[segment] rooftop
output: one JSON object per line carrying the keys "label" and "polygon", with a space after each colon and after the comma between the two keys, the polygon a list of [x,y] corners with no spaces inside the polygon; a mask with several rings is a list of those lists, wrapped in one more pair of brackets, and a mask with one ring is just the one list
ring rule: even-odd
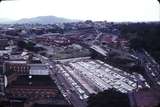
{"label": "rooftop", "polygon": [[7,63],[16,64],[26,64],[27,62],[28,61],[24,61],[20,60],[21,61],[6,61]]}
{"label": "rooftop", "polygon": [[44,64],[29,64],[29,65],[31,68],[31,70],[47,70],[47,66]]}
{"label": "rooftop", "polygon": [[94,45],[90,47],[99,53],[105,56],[107,55],[107,52],[100,47],[95,45]]}
{"label": "rooftop", "polygon": [[27,76],[29,75],[23,75],[25,76],[20,76],[16,79],[18,80],[12,82],[11,87],[18,87],[16,86],[21,87],[34,87],[32,86],[45,88],[48,87],[55,87],[56,85],[52,79],[51,80],[50,76],[42,75],[44,76],[40,75],[33,75]]}
{"label": "rooftop", "polygon": [[69,105],[59,105],[53,104],[55,105],[47,104],[34,104],[33,107],[73,107]]}

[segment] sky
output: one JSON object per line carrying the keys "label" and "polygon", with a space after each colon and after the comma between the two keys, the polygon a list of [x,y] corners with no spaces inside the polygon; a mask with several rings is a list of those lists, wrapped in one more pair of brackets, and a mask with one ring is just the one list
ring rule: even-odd
{"label": "sky", "polygon": [[157,0],[11,0],[9,1],[1,2],[0,5],[0,19],[13,19],[15,20],[23,18],[29,18],[39,16],[45,16],[50,15],[72,19],[89,20],[98,21],[102,20],[120,22],[127,21],[131,21],[135,22],[140,21],[160,21],[160,5]]}

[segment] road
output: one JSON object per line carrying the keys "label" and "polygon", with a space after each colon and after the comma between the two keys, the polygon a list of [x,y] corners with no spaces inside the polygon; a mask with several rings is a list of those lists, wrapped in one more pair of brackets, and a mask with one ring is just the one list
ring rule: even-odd
{"label": "road", "polygon": [[80,99],[78,94],[76,94],[78,93],[72,90],[73,88],[71,85],[66,79],[60,72],[57,72],[60,70],[56,70],[55,63],[54,61],[51,61],[47,58],[38,54],[36,54],[37,58],[38,56],[42,62],[43,63],[48,65],[49,66],[50,74],[51,77],[55,82],[63,95],[69,103],[73,104],[74,107],[86,107],[87,105],[85,98],[84,100]]}
{"label": "road", "polygon": [[52,74],[51,77],[56,80],[57,83],[60,87],[61,85],[62,90],[64,90],[64,94],[66,94],[64,96],[68,98],[68,100],[72,103],[74,107],[86,107],[86,102],[82,101],[77,94],[77,93],[71,90],[72,88],[72,87],[60,73],[56,73],[56,77],[55,74]]}
{"label": "road", "polygon": [[149,82],[151,86],[156,87],[158,86],[159,88],[160,84],[160,69],[159,64],[157,64],[155,60],[144,50],[140,50],[142,51],[138,51],[137,50],[136,55],[140,60],[141,64],[145,69],[145,73],[144,75],[146,76],[146,80],[148,80],[148,84]]}

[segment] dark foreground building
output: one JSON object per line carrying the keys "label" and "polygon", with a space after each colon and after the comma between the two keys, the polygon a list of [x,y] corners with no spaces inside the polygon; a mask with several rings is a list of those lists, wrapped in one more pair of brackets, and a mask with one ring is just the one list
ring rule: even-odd
{"label": "dark foreground building", "polygon": [[58,89],[56,85],[52,79],[47,75],[24,75],[22,76],[18,76],[17,79],[7,86],[6,91],[6,98],[5,96],[4,101],[1,102],[2,107],[48,107],[52,106],[53,107],[70,107],[70,106],[66,100],[64,98]]}

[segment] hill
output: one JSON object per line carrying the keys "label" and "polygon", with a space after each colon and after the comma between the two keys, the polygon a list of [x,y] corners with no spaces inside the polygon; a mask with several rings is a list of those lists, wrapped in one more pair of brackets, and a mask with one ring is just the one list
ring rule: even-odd
{"label": "hill", "polygon": [[35,23],[42,24],[53,24],[62,23],[75,22],[79,20],[75,20],[63,18],[54,16],[39,16],[37,17],[29,18],[19,19],[21,20],[12,21],[8,20],[10,21],[7,20],[7,21],[3,19],[4,20],[0,20],[0,23],[5,24],[26,24],[24,23],[33,24],[37,24]]}

